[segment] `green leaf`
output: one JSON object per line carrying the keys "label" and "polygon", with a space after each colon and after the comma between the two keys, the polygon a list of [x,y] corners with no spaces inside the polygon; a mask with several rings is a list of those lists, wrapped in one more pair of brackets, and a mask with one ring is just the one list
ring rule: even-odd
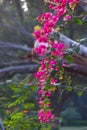
{"label": "green leaf", "polygon": [[49,124],[45,125],[42,125],[41,130],[51,130],[51,124],[47,125]]}
{"label": "green leaf", "polygon": [[67,87],[67,91],[71,92],[72,91],[72,87]]}
{"label": "green leaf", "polygon": [[62,60],[61,59],[57,61],[58,66],[62,66]]}
{"label": "green leaf", "polygon": [[35,91],[37,90],[37,86],[32,86],[31,84],[31,88],[34,92]]}
{"label": "green leaf", "polygon": [[54,77],[55,77],[55,75],[56,71],[54,69],[51,73],[51,76]]}
{"label": "green leaf", "polygon": [[80,39],[80,42],[81,44],[87,41],[87,38],[82,38],[84,39]]}
{"label": "green leaf", "polygon": [[15,106],[19,104],[24,103],[27,98],[26,95],[25,95],[18,97],[15,101],[9,104],[8,107],[9,108],[13,106]]}
{"label": "green leaf", "polygon": [[19,119],[23,118],[24,114],[23,112],[19,112],[17,113],[10,118],[14,120],[19,120]]}
{"label": "green leaf", "polygon": [[73,17],[72,21],[73,19],[73,23],[74,22],[79,25],[82,25],[83,23],[81,19],[77,17]]}
{"label": "green leaf", "polygon": [[16,92],[20,92],[21,91],[20,87],[16,86],[15,84],[11,84],[10,87],[12,91]]}
{"label": "green leaf", "polygon": [[30,109],[34,108],[35,104],[33,103],[29,103],[27,104],[29,109]]}
{"label": "green leaf", "polygon": [[76,53],[79,53],[80,47],[77,47],[74,49]]}
{"label": "green leaf", "polygon": [[73,2],[71,6],[71,8],[74,8],[76,6],[76,2]]}
{"label": "green leaf", "polygon": [[42,125],[41,130],[46,130],[46,128],[47,127],[43,126]]}
{"label": "green leaf", "polygon": [[[73,50],[70,48],[66,50],[66,54],[68,54],[72,55],[73,54]],[[66,56],[66,55],[65,54],[65,56]]]}
{"label": "green leaf", "polygon": [[59,26],[61,31],[65,31],[65,26],[63,25],[61,25]]}
{"label": "green leaf", "polygon": [[10,86],[11,90],[15,91],[16,89],[16,85],[12,84]]}
{"label": "green leaf", "polygon": [[77,94],[79,97],[83,95],[83,91],[81,90],[80,89],[77,93]]}
{"label": "green leaf", "polygon": [[72,63],[73,61],[72,55],[67,55],[66,54],[65,59],[67,59],[69,63]]}
{"label": "green leaf", "polygon": [[60,38],[60,34],[58,32],[56,35],[57,38]]}

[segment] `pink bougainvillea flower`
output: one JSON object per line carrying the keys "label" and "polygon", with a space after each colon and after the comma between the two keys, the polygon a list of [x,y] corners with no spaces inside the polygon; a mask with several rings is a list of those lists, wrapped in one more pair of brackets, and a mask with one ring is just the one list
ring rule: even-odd
{"label": "pink bougainvillea flower", "polygon": [[38,95],[43,95],[44,94],[44,90],[39,90],[38,93]]}
{"label": "pink bougainvillea flower", "polygon": [[44,15],[44,20],[46,21],[51,20],[51,18],[53,14],[50,12],[46,12]]}
{"label": "pink bougainvillea flower", "polygon": [[54,85],[57,83],[57,80],[54,78],[51,79],[51,84]]}
{"label": "pink bougainvillea flower", "polygon": [[44,45],[40,45],[39,47],[35,49],[36,53],[42,56],[43,55],[47,52],[47,47]]}
{"label": "pink bougainvillea flower", "polygon": [[39,72],[39,71],[35,73],[35,77],[38,79],[42,77],[41,76],[43,75],[43,72]]}
{"label": "pink bougainvillea flower", "polygon": [[53,115],[51,111],[52,110],[47,110],[47,112],[46,112],[42,109],[43,110],[39,110],[38,113],[38,118],[39,118],[41,123],[46,122],[50,122],[51,118],[52,120],[54,116]]}
{"label": "pink bougainvillea flower", "polygon": [[56,64],[56,60],[54,59],[53,59],[49,62],[49,66],[50,70],[53,70],[53,68]]}
{"label": "pink bougainvillea flower", "polygon": [[34,31],[34,35],[36,39],[39,39],[41,35],[41,30],[36,30],[38,31]]}
{"label": "pink bougainvillea flower", "polygon": [[47,97],[50,97],[51,95],[51,91],[49,91],[45,93],[46,98]]}
{"label": "pink bougainvillea flower", "polygon": [[63,19],[65,21],[69,21],[72,17],[70,15],[66,15]]}
{"label": "pink bougainvillea flower", "polygon": [[64,44],[62,43],[58,43],[56,40],[53,45],[54,51],[52,51],[52,55],[54,56],[58,56],[62,57],[63,56],[63,52]]}

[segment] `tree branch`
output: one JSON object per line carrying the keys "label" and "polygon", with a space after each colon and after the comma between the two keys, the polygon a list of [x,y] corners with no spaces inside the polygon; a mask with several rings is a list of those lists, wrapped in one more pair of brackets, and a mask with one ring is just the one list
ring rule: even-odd
{"label": "tree branch", "polygon": [[15,71],[15,73],[22,73],[26,72],[27,73],[31,73],[36,72],[38,65],[36,64],[37,65],[33,64],[31,65],[23,65],[19,66],[9,67],[2,69],[0,69],[0,75],[4,73],[6,73],[10,72]]}
{"label": "tree branch", "polygon": [[18,45],[14,43],[6,42],[4,42],[0,41],[0,47],[1,49],[4,48],[8,49],[6,48],[11,49],[18,49],[24,51],[31,52],[32,48],[26,47],[25,47],[22,45]]}
{"label": "tree branch", "polygon": [[69,64],[65,64],[67,65],[64,67],[66,71],[73,73],[79,74],[82,75],[87,76],[87,47],[86,47],[83,45],[82,45],[79,43],[75,41],[60,33],[60,41],[64,43],[65,46],[64,51],[70,48],[71,49],[73,49],[73,47],[78,47],[79,45],[79,52],[78,53],[74,53],[73,56],[73,63]]}
{"label": "tree branch", "polygon": [[87,59],[87,47],[86,47],[83,45],[82,45],[79,43],[75,41],[60,33],[59,32],[60,36],[60,41],[64,43],[65,47],[64,51],[65,50],[70,48],[73,49],[73,47],[78,47],[79,45],[79,52],[78,55],[79,53],[82,57],[86,57]]}
{"label": "tree branch", "polygon": [[73,64],[69,64],[64,67],[65,71],[67,71],[71,73],[79,74],[85,76],[87,76],[87,66],[79,64],[71,63]]}
{"label": "tree branch", "polygon": [[10,78],[14,75],[20,73],[24,74],[25,73],[35,73],[37,71],[38,65],[37,63],[36,65],[34,64],[30,65],[22,65],[10,67],[5,68],[1,69],[0,70],[0,80],[4,80],[5,78],[5,80]]}
{"label": "tree branch", "polygon": [[79,4],[83,9],[83,10],[87,12],[87,0],[80,0]]}
{"label": "tree branch", "polygon": [[18,60],[20,61],[16,61],[8,62],[0,64],[0,68],[2,68],[12,66],[25,65],[27,64],[28,66],[30,62],[27,60]]}

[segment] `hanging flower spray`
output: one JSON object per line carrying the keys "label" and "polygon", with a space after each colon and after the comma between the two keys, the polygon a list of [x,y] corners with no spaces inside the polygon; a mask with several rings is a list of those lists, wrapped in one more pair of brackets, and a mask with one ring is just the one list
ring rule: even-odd
{"label": "hanging flower spray", "polygon": [[38,97],[38,105],[40,106],[40,110],[38,112],[38,117],[41,123],[49,122],[55,117],[52,112],[50,108],[51,104],[50,101],[50,97],[55,90],[56,92],[57,86],[61,83],[62,83],[64,72],[64,68],[62,68],[66,65],[63,62],[63,54],[64,44],[60,42],[60,41],[56,35],[55,34],[55,28],[60,19],[63,19],[63,21],[70,21],[68,20],[72,19],[72,13],[74,10],[79,0],[45,0],[45,2],[47,2],[49,6],[50,12],[47,12],[38,16],[38,20],[41,25],[43,26],[39,28],[40,29],[34,31],[34,35],[36,39],[37,43],[35,50],[37,54],[43,57],[41,63],[40,61],[40,66],[38,71],[35,75],[35,76],[38,80],[39,83],[38,88],[39,86]]}

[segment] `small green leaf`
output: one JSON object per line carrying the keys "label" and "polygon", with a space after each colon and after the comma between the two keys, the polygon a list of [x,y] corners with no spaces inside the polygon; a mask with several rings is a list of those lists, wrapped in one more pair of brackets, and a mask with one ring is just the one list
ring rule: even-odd
{"label": "small green leaf", "polygon": [[54,69],[51,73],[51,76],[54,77],[55,77],[55,75],[56,71]]}
{"label": "small green leaf", "polygon": [[80,47],[77,47],[74,49],[76,53],[79,53]]}
{"label": "small green leaf", "polygon": [[16,89],[16,85],[12,84],[10,86],[11,90],[15,91]]}
{"label": "small green leaf", "polygon": [[28,108],[30,109],[34,108],[35,104],[33,103],[28,103]]}
{"label": "small green leaf", "polygon": [[65,59],[67,59],[69,63],[72,63],[73,61],[72,55],[67,55],[66,54]]}
{"label": "small green leaf", "polygon": [[14,84],[11,84],[10,87],[12,91],[16,92],[20,92],[22,90]]}
{"label": "small green leaf", "polygon": [[81,90],[80,89],[77,93],[77,94],[79,97],[83,95],[83,91]]}
{"label": "small green leaf", "polygon": [[23,118],[24,114],[23,112],[19,112],[17,113],[10,118],[13,120],[18,120],[22,118]]}
{"label": "small green leaf", "polygon": [[23,108],[24,106],[24,109],[29,109],[34,107],[34,104],[32,103],[28,103],[24,104]]}
{"label": "small green leaf", "polygon": [[82,38],[84,39],[80,39],[80,42],[81,44],[87,41],[87,38]]}
{"label": "small green leaf", "polygon": [[68,87],[67,90],[67,91],[71,92],[72,91],[72,87]]}
{"label": "small green leaf", "polygon": [[61,25],[59,26],[61,31],[65,31],[65,26],[63,25]]}
{"label": "small green leaf", "polygon": [[57,38],[60,38],[60,34],[58,32],[56,35]]}
{"label": "small green leaf", "polygon": [[75,8],[76,4],[76,2],[73,2],[71,6],[71,8]]}
{"label": "small green leaf", "polygon": [[51,130],[51,125],[48,125],[47,130]]}
{"label": "small green leaf", "polygon": [[61,66],[62,64],[62,60],[61,59],[57,61],[58,66]]}
{"label": "small green leaf", "polygon": [[32,86],[31,84],[31,88],[34,92],[35,91],[37,90],[37,86]]}
{"label": "small green leaf", "polygon": [[81,19],[77,17],[73,17],[72,21],[73,19],[73,23],[74,22],[79,25],[82,25],[83,23]]}

